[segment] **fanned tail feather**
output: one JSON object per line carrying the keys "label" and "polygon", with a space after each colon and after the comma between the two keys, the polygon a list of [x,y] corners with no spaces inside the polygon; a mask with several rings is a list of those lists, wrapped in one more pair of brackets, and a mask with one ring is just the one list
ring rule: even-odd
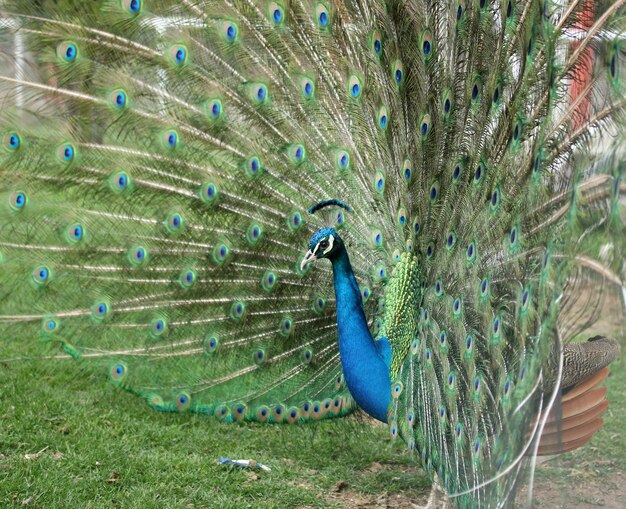
{"label": "fanned tail feather", "polygon": [[[330,268],[300,268],[308,238],[323,224],[335,227],[348,247],[372,335],[388,338],[392,351],[392,401],[388,418],[392,438],[402,437],[432,476],[437,476],[457,507],[502,507],[511,504],[518,484],[531,474],[535,455],[569,450],[586,442],[600,426],[607,400],[599,384],[607,371],[597,366],[563,392],[564,355],[573,338],[595,321],[607,296],[624,292],[624,155],[618,144],[624,141],[624,2],[538,1],[378,2],[108,0],[66,2],[67,8],[10,0],[0,2],[0,36],[28,49],[0,71],[0,338],[24,356],[39,351],[41,342],[61,347],[70,356],[104,364],[113,383],[136,394],[159,410],[204,412],[223,419],[296,423],[347,414],[356,407],[341,376]],[[593,149],[608,133],[616,139],[612,147]],[[310,215],[306,210],[328,199],[335,204]]]}

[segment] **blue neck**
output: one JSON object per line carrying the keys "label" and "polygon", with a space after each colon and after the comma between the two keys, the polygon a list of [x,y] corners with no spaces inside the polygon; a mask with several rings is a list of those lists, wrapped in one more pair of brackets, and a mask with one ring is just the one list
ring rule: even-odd
{"label": "blue neck", "polygon": [[351,266],[347,251],[342,245],[340,251],[331,258],[333,269],[336,302],[340,357],[345,381],[352,396],[358,405],[371,416],[383,422],[387,422],[387,412],[390,401],[391,380],[388,367],[378,350],[369,330],[362,305],[361,294]]}

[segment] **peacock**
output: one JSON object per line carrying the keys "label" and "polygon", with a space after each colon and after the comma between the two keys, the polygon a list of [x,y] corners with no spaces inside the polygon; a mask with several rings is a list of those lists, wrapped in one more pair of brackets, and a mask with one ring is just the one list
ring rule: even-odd
{"label": "peacock", "polygon": [[391,438],[400,442],[444,489],[455,508],[512,506],[517,488],[531,477],[537,455],[564,452],[585,444],[601,426],[607,391],[599,386],[620,349],[616,340],[597,335],[584,342],[579,334],[597,319],[607,298],[624,291],[624,162],[626,1],[582,0],[0,0],[0,43],[4,49],[0,74],[0,338],[19,357],[71,358],[102,367],[111,383],[140,397],[157,411],[202,413],[229,422],[301,423],[344,416],[359,408],[388,426]]}

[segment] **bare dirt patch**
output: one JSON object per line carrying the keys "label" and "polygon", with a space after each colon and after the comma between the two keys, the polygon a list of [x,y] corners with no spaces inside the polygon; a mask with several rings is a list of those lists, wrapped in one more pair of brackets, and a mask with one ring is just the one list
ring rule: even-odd
{"label": "bare dirt patch", "polygon": [[612,472],[601,478],[588,479],[579,479],[579,482],[568,482],[566,486],[558,482],[545,480],[535,487],[533,499],[536,508],[565,509],[578,509],[600,507],[608,509],[623,509],[626,505],[626,472]]}
{"label": "bare dirt patch", "polygon": [[334,502],[344,509],[415,509],[419,507],[425,506],[428,500],[429,489],[422,495],[411,497],[399,493],[393,494],[383,493],[378,495],[357,493],[348,487],[337,493],[333,493],[328,497],[331,502]]}
{"label": "bare dirt patch", "polygon": [[[533,494],[533,507],[549,509],[588,509],[598,507],[609,509],[624,509],[626,505],[626,472],[614,472],[603,478],[587,479],[564,483],[544,479],[536,485]],[[400,493],[392,494],[383,493],[378,495],[365,494],[354,491],[350,486],[342,485],[340,490],[332,493],[328,496],[329,504],[337,505],[343,509],[416,509],[425,507],[428,501],[430,490],[426,488],[421,495],[409,496]],[[526,497],[525,490],[521,490],[520,495],[517,500],[516,507],[526,507]],[[452,506],[441,501],[428,509],[448,509]]]}

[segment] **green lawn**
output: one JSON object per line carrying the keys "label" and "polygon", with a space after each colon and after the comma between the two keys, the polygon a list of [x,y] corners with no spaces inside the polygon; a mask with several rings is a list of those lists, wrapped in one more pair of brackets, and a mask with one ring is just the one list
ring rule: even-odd
{"label": "green lawn", "polygon": [[[0,507],[77,508],[145,508],[342,507],[359,507],[355,500],[363,499],[375,501],[383,494],[401,493],[404,500],[416,500],[428,492],[428,483],[398,446],[391,446],[386,426],[374,426],[359,416],[297,427],[225,424],[204,416],[158,413],[131,395],[118,391],[103,382],[103,378],[69,361],[61,363],[22,361],[0,365]],[[578,482],[581,469],[589,482],[616,471],[626,472],[626,444],[623,431],[626,420],[626,378],[623,363],[615,363],[608,384],[612,405],[607,415],[605,428],[587,448],[540,467],[538,482],[551,482],[564,486]],[[218,465],[215,460],[222,456],[246,459],[252,458],[271,467],[273,472],[267,473]],[[335,493],[340,480],[346,488],[343,494]]]}
{"label": "green lawn", "polygon": [[[269,426],[224,424],[206,416],[172,414],[156,412],[130,394],[114,390],[93,374],[78,369],[72,361],[54,365],[29,362],[0,364],[0,403],[0,507],[29,503],[27,507],[58,508],[141,508],[162,507],[166,508],[327,507],[332,504],[327,495],[339,481],[344,481],[351,491],[366,493],[400,492],[416,495],[427,489],[428,483],[419,479],[400,448],[391,446],[386,427],[372,425],[361,418],[336,420],[295,427],[284,425]],[[216,459],[223,456],[239,459],[255,459],[271,467],[273,472],[268,473],[218,465]]]}

